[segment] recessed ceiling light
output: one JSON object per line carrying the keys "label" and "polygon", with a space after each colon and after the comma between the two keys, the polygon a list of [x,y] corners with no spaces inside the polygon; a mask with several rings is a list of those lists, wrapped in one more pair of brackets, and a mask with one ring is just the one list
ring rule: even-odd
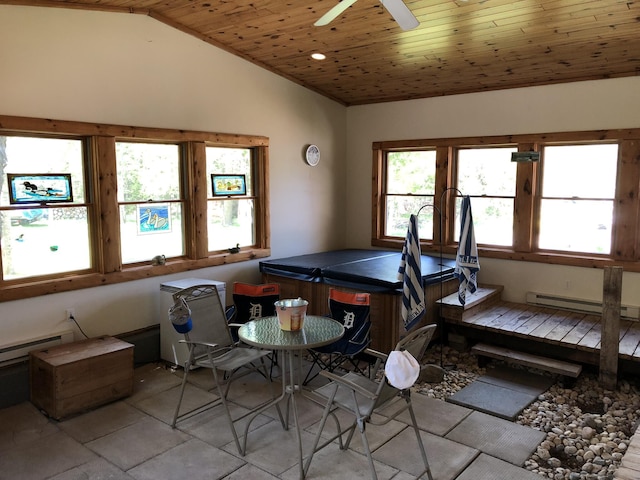
{"label": "recessed ceiling light", "polygon": [[322,60],[326,59],[326,55],[322,54],[323,53],[316,52],[311,55],[312,58],[316,60]]}

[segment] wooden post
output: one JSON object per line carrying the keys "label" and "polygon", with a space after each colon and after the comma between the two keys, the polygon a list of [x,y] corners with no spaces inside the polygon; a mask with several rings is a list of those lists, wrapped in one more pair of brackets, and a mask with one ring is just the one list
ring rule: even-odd
{"label": "wooden post", "polygon": [[615,390],[617,383],[617,379],[619,348],[620,314],[621,302],[622,275],[623,271],[622,267],[616,266],[604,268],[603,297],[603,310],[602,315],[599,381],[604,388],[610,390]]}

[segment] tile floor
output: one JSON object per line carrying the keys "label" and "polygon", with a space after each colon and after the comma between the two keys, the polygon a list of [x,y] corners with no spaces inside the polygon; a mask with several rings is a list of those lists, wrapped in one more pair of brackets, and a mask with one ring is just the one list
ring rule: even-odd
{"label": "tile floor", "polygon": [[[147,479],[159,480],[242,479],[296,480],[299,475],[294,429],[284,431],[273,408],[253,420],[248,438],[248,451],[244,457],[239,455],[219,406],[179,423],[175,430],[170,425],[183,372],[170,370],[162,364],[149,364],[135,369],[134,392],[130,397],[62,421],[50,420],[28,402],[0,410],[0,479],[14,480]],[[541,441],[540,432],[479,412],[416,394],[413,398],[420,429],[435,480],[534,480],[540,477],[519,467]],[[406,413],[383,427],[369,427],[367,431],[380,480],[403,480],[414,478],[420,469],[421,462],[413,431],[407,427],[408,417]],[[364,479],[372,478],[357,435],[348,451],[342,451],[332,444],[315,455],[307,479]],[[264,400],[269,394],[268,382],[256,375],[248,375],[234,382],[229,395],[234,412],[240,413]],[[210,372],[198,370],[191,373],[185,399],[187,405],[196,406],[216,397],[211,391],[213,384]],[[316,425],[321,416],[322,407],[303,397],[298,402],[305,450],[311,445]]]}

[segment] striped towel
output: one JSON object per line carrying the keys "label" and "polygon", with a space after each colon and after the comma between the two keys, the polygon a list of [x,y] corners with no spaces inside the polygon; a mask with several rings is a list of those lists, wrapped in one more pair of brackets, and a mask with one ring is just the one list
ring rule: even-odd
{"label": "striped towel", "polygon": [[425,314],[426,308],[421,270],[421,253],[419,236],[418,231],[418,218],[414,215],[410,215],[409,225],[402,253],[401,262],[398,271],[398,279],[403,281],[402,308],[402,317],[405,329],[410,330]]}
{"label": "striped towel", "polygon": [[466,302],[466,292],[474,293],[477,288],[477,273],[480,269],[478,254],[474,231],[470,199],[469,196],[464,196],[462,202],[461,217],[461,228],[460,237],[454,273],[459,280],[459,285],[458,296],[460,303],[464,306]]}

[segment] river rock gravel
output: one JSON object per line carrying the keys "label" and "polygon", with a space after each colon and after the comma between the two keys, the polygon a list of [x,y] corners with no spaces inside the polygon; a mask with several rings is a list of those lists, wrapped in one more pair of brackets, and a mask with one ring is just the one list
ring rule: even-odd
{"label": "river rock gravel", "polygon": [[[584,371],[571,388],[565,388],[558,380],[517,416],[516,423],[546,432],[546,437],[523,466],[544,478],[559,480],[611,480],[623,457],[640,418],[640,385],[635,378],[621,378],[615,391],[605,390],[598,384],[597,373]],[[477,357],[469,352],[463,352],[444,346],[442,352],[437,344],[426,352],[423,363],[440,365],[441,361],[445,369],[443,383],[421,383],[416,385],[415,390],[430,397],[444,400],[475,380],[487,371],[477,365]],[[531,370],[535,373],[547,375],[547,373]]]}

